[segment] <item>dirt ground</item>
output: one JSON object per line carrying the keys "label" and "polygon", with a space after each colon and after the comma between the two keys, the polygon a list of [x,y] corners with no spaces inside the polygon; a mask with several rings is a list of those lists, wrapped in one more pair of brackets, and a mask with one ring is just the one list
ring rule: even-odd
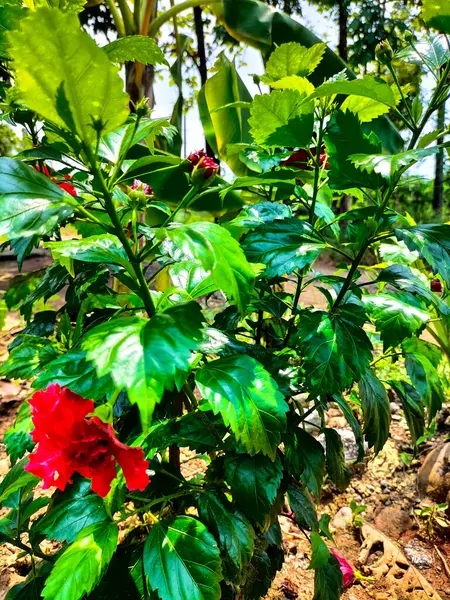
{"label": "dirt ground", "polygon": [[[345,591],[344,600],[424,600],[428,598],[450,600],[450,533],[443,529],[430,539],[413,509],[420,503],[417,490],[417,473],[426,454],[432,449],[446,440],[450,429],[450,419],[441,418],[437,434],[423,445],[420,456],[406,467],[399,455],[411,448],[405,420],[398,407],[393,404],[393,417],[392,436],[381,453],[375,458],[370,453],[363,463],[351,467],[354,477],[345,493],[339,493],[331,483],[326,483],[318,513],[326,513],[331,516],[337,551],[366,575],[371,575],[370,562],[378,561],[383,553],[379,545],[374,546],[368,565],[359,565],[362,540],[359,530],[341,516],[347,514],[352,500],[367,507],[363,516],[366,522],[373,525],[391,540],[397,553],[406,547],[414,550],[423,564],[413,574],[413,583],[402,587],[403,572],[394,576],[397,581],[390,579],[386,570],[372,581],[359,582]],[[285,562],[266,598],[272,600],[311,600],[313,596],[313,572],[308,570],[310,546],[304,535],[289,518],[281,517],[285,555]],[[29,382],[0,381],[0,478],[8,471],[9,463],[2,440],[4,434],[12,424],[19,406],[29,394]],[[31,567],[26,557],[22,557],[14,547],[7,544],[0,548],[0,600],[4,599],[9,588],[24,579]],[[7,346],[21,326],[17,315],[10,314],[0,335],[0,364],[7,354]],[[15,262],[2,260],[0,264],[0,291],[6,290],[9,279],[15,274]],[[336,408],[328,411],[328,426],[343,430],[348,429],[347,423]],[[313,290],[304,295],[304,303],[322,307],[324,301],[321,293]],[[38,256],[28,260],[23,272],[41,268],[49,258]],[[192,477],[202,468],[200,460],[187,463],[185,476]],[[332,264],[324,264],[319,266],[322,272],[333,272]],[[425,589],[421,576],[432,585]]]}

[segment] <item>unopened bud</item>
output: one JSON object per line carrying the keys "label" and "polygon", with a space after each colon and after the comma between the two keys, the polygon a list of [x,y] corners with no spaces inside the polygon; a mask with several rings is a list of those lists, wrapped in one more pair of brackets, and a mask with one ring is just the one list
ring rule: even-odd
{"label": "unopened bud", "polygon": [[390,64],[393,58],[394,54],[393,50],[390,44],[386,39],[377,45],[375,52],[376,58],[381,64],[388,65]]}

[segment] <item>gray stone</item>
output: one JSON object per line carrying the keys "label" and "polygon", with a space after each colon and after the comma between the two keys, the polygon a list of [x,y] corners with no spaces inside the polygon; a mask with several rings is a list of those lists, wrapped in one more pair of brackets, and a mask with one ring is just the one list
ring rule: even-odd
{"label": "gray stone", "polygon": [[[348,429],[334,429],[341,437],[344,449],[344,453],[346,462],[349,463],[355,461],[358,455],[358,449],[356,441],[354,435],[352,431]],[[325,447],[325,437],[322,433],[321,435],[317,437],[318,441]],[[366,451],[368,448],[367,443],[363,443]]]}
{"label": "gray stone", "polygon": [[352,527],[353,520],[353,515],[352,511],[350,507],[342,507],[336,514],[332,520],[331,525],[334,529],[339,530],[344,530]]}
{"label": "gray stone", "polygon": [[433,563],[432,555],[427,551],[420,546],[414,539],[404,547],[404,553],[410,562],[413,566],[419,569],[427,569],[431,567]]}

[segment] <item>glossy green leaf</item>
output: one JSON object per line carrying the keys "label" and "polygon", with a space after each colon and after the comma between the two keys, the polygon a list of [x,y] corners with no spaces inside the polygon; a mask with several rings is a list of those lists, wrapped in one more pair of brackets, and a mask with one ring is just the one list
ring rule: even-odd
{"label": "glossy green leaf", "polygon": [[380,452],[389,436],[389,430],[391,419],[390,403],[385,389],[382,383],[370,369],[367,369],[358,384],[361,403],[364,419],[364,433],[369,446],[374,448],[376,453]]}
{"label": "glossy green leaf", "polygon": [[62,221],[71,215],[78,204],[76,200],[48,178],[23,163],[10,158],[2,157],[0,161],[0,235],[7,235],[12,239],[20,237],[29,237],[35,234],[43,235],[51,233]]}
{"label": "glossy green leaf", "polygon": [[214,535],[221,551],[225,579],[239,582],[253,554],[255,538],[255,532],[252,526],[245,516],[234,508],[222,492],[208,492],[200,495],[198,507],[200,518]]}
{"label": "glossy green leaf", "polygon": [[85,594],[89,594],[98,582],[116,550],[118,538],[118,529],[116,524],[109,521],[94,524],[80,531],[75,541],[59,557],[55,563],[51,573],[47,580],[41,596],[47,600],[80,600]]}
{"label": "glossy green leaf", "polygon": [[96,263],[117,264],[122,266],[126,269],[129,268],[129,262],[124,249],[118,238],[112,235],[106,234],[101,235],[92,236],[81,239],[77,239],[54,242],[46,242],[42,245],[51,250],[54,260],[62,264],[67,265],[68,263],[67,259]]}
{"label": "glossy green leaf", "polygon": [[349,111],[356,115],[361,123],[370,122],[382,115],[383,115],[389,112],[389,106],[369,97],[349,95],[340,106],[342,111]]}
{"label": "glossy green leaf", "polygon": [[425,428],[425,417],[423,405],[420,396],[415,388],[405,381],[397,381],[389,380],[389,384],[393,390],[394,390],[401,402],[413,443],[416,444],[417,440],[424,434]]}
{"label": "glossy green leaf", "polygon": [[310,536],[311,545],[312,549],[312,555],[309,567],[309,569],[319,569],[325,567],[328,563],[330,556],[330,552],[328,548],[318,532],[313,531]]}
{"label": "glossy green leaf", "polygon": [[46,338],[41,338],[29,335],[20,335],[20,343],[10,350],[8,358],[0,367],[0,375],[13,379],[28,379],[39,372],[48,363],[56,358],[59,353],[58,349],[54,342]]}
{"label": "glossy green leaf", "polygon": [[20,407],[13,425],[4,435],[4,444],[12,466],[20,459],[23,457],[26,451],[32,451],[34,444],[30,433],[34,427],[31,418],[31,405],[27,402],[23,402]]}
{"label": "glossy green leaf", "polygon": [[148,65],[168,64],[161,49],[155,40],[147,36],[139,35],[133,35],[131,36],[119,38],[102,47],[111,61],[116,63],[135,62]]}
{"label": "glossy green leaf", "polygon": [[341,392],[358,380],[367,367],[372,356],[371,352],[372,348],[370,341],[362,327],[365,321],[365,314],[363,306],[354,297],[352,301],[342,304],[336,314],[319,310],[313,311],[307,310],[301,311],[298,326],[297,342],[303,359],[308,383],[310,384],[312,393],[319,394]]}
{"label": "glossy green leaf", "polygon": [[353,432],[357,446],[358,450],[358,454],[355,462],[357,463],[363,460],[365,452],[364,447],[363,436],[362,432],[361,427],[348,402],[339,394],[335,394],[333,397],[333,401],[336,402],[343,414],[351,428]]}
{"label": "glossy green leaf", "polygon": [[229,231],[238,234],[249,229],[254,229],[265,223],[270,223],[274,221],[287,219],[292,217],[292,212],[289,206],[273,202],[260,202],[260,203],[244,207],[240,212],[239,215],[230,221],[228,221],[223,224]]}
{"label": "glossy green leaf", "polygon": [[449,0],[423,0],[422,5],[422,10],[421,14],[422,18],[428,26],[439,31],[440,33],[450,34],[450,4]]}
{"label": "glossy green leaf", "polygon": [[283,475],[281,461],[278,455],[273,463],[268,457],[262,455],[250,456],[241,454],[237,455],[228,454],[225,458],[225,475],[235,501],[238,507],[251,521],[262,525],[265,521],[277,496],[277,492]]}
{"label": "glossy green leaf", "polygon": [[422,148],[410,150],[402,153],[392,155],[376,154],[367,154],[359,153],[350,155],[349,160],[355,167],[370,174],[375,173],[387,178],[392,178],[399,170],[405,167],[409,168],[424,158],[437,154],[440,150],[436,145],[428,148]]}
{"label": "glossy green leaf", "polygon": [[29,108],[51,122],[78,135],[85,144],[91,144],[97,137],[92,121],[102,122],[102,133],[113,130],[124,122],[128,114],[128,97],[123,91],[123,84],[117,69],[109,60],[105,52],[99,48],[91,37],[81,29],[77,15],[73,13],[63,13],[53,8],[42,7],[32,12],[21,23],[21,31],[11,36],[11,54],[15,63],[17,83],[21,91],[23,101]]}
{"label": "glossy green leaf", "polygon": [[313,104],[307,100],[306,95],[302,95],[294,90],[276,90],[269,94],[258,95],[254,98],[250,112],[251,116],[249,122],[251,129],[251,134],[256,143],[264,147],[302,147],[308,144],[311,140],[313,129]]}
{"label": "glossy green leaf", "polygon": [[239,310],[243,312],[248,302],[254,283],[254,273],[237,241],[233,239],[230,233],[224,228],[213,223],[203,222],[199,222],[188,225],[184,225],[168,229],[167,234],[173,244],[168,248],[168,252],[177,260],[194,258],[200,262],[205,270],[211,273],[213,279],[230,300],[237,304]]}
{"label": "glossy green leaf", "polygon": [[174,516],[162,520],[153,526],[146,541],[144,551],[144,570],[151,588],[157,591],[161,600],[217,600],[222,596],[219,583],[222,578],[220,555],[218,547],[213,537],[201,522],[191,516]]}
{"label": "glossy green leaf", "polygon": [[245,237],[242,246],[250,262],[266,264],[264,275],[268,278],[289,274],[297,269],[301,269],[312,264],[326,246],[322,239],[308,222],[293,218],[281,220],[262,225]]}
{"label": "glossy green leaf", "polygon": [[325,470],[325,455],[323,447],[315,438],[300,427],[291,425],[284,437],[284,444],[285,460],[287,471],[297,479],[301,479],[304,485],[319,499]]}
{"label": "glossy green leaf", "polygon": [[28,463],[28,457],[25,457],[14,465],[7,473],[2,480],[0,484],[0,505],[9,499],[12,494],[30,484],[38,484],[39,478],[32,474],[24,470],[24,468]]}
{"label": "glossy green leaf", "polygon": [[311,96],[313,98],[320,98],[338,94],[353,95],[367,97],[382,103],[390,107],[395,107],[396,103],[394,95],[389,85],[383,80],[367,76],[361,79],[351,80],[342,80],[324,83],[317,88]]}
{"label": "glossy green leaf", "polygon": [[217,291],[218,287],[212,277],[197,261],[190,260],[177,262],[169,266],[168,270],[172,283],[181,290],[186,293],[188,298],[193,300]]}
{"label": "glossy green leaf", "polygon": [[324,430],[326,446],[326,459],[327,471],[339,491],[344,491],[347,487],[351,478],[351,474],[346,464],[342,439],[337,431],[326,427]]}
{"label": "glossy green leaf", "polygon": [[247,452],[252,453],[262,452],[274,460],[281,437],[286,427],[286,414],[288,407],[274,380],[259,362],[249,356],[237,355],[209,362],[196,372],[196,382],[202,395],[209,403],[215,414],[221,414],[225,424],[230,427],[236,438]]}
{"label": "glossy green leaf", "polygon": [[292,484],[288,488],[287,492],[290,507],[295,516],[296,522],[303,528],[305,528],[311,531],[319,531],[319,524],[316,511],[311,497],[307,489],[303,489],[296,485]]}
{"label": "glossy green leaf", "polygon": [[388,292],[387,293],[369,294],[361,297],[368,314],[373,320],[378,331],[380,332],[385,350],[390,347],[396,347],[405,339],[411,337],[419,332],[431,318],[428,312],[412,297],[407,294]]}
{"label": "glossy green leaf", "polygon": [[427,261],[432,268],[435,274],[440,274],[449,286],[450,284],[450,225],[446,224],[431,224],[415,226],[407,229],[395,229],[396,239],[403,240],[410,250],[417,251],[422,258]]}
{"label": "glossy green leaf", "polygon": [[338,560],[332,555],[330,555],[327,564],[316,570],[314,582],[314,595],[313,600],[339,600],[343,592],[344,592],[343,579]]}
{"label": "glossy green leaf", "polygon": [[288,42],[280,45],[272,52],[266,66],[266,74],[273,79],[278,80],[289,75],[307,76],[311,74],[321,62],[327,45],[323,43],[318,43],[309,48],[295,42]]}
{"label": "glossy green leaf", "polygon": [[33,306],[37,301],[42,300],[45,302],[64,288],[67,283],[69,276],[67,269],[59,264],[53,264],[47,268],[43,276],[34,289],[20,306],[20,311],[28,321],[30,320],[32,313]]}

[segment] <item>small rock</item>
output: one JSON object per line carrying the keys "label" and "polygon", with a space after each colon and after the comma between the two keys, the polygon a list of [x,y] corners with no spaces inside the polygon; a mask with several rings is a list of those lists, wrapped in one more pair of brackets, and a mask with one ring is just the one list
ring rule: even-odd
{"label": "small rock", "polygon": [[332,527],[337,530],[343,530],[347,529],[351,527],[353,522],[353,516],[352,511],[350,507],[342,507],[336,514],[333,519],[331,523]]}
{"label": "small rock", "polygon": [[367,487],[368,490],[372,492],[375,492],[375,486],[374,486],[371,484],[370,483]]}
{"label": "small rock", "polygon": [[396,402],[391,402],[390,405],[391,413],[394,414],[400,413],[400,405]]}
{"label": "small rock", "polygon": [[[355,461],[358,455],[358,449],[356,441],[352,431],[348,429],[340,429],[336,428],[335,430],[340,436],[343,444],[344,450],[345,459],[347,463]],[[325,448],[325,437],[322,433],[321,435],[316,438]],[[365,450],[369,449],[367,443],[365,443]]]}
{"label": "small rock", "polygon": [[321,418],[317,410],[308,415],[307,420],[304,425],[305,431],[312,435],[316,436],[319,431],[321,427]]}
{"label": "small rock", "polygon": [[433,563],[432,555],[424,549],[414,540],[404,547],[404,553],[410,562],[413,566],[419,569],[427,569],[431,567]]}
{"label": "small rock", "polygon": [[402,534],[410,529],[412,525],[412,521],[407,512],[395,507],[389,506],[382,509],[375,518],[374,525],[376,529],[377,529],[387,536],[393,539],[399,539]]}
{"label": "small rock", "polygon": [[399,414],[393,414],[392,416],[392,420],[398,422],[402,420],[402,416]]}
{"label": "small rock", "polygon": [[426,457],[417,475],[417,487],[421,498],[428,497],[437,502],[441,503],[446,502],[447,496],[450,490],[450,441],[433,449]]}

